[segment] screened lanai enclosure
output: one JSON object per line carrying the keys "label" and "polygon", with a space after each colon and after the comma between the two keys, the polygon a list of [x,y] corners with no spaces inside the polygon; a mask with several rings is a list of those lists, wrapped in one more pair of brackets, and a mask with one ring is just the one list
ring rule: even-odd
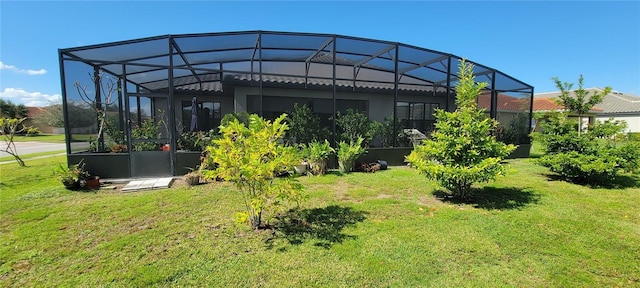
{"label": "screened lanai enclosure", "polygon": [[[283,113],[291,113],[296,105],[307,105],[329,131],[328,140],[335,145],[339,129],[334,120],[337,113],[344,113],[349,109],[365,114],[371,121],[390,124],[389,129],[395,137],[389,142],[377,138],[370,141],[369,157],[388,157],[391,163],[400,162],[411,149],[412,141],[427,137],[434,128],[436,109],[454,110],[458,65],[461,58],[455,55],[395,42],[351,37],[341,35],[259,31],[169,35],[64,49],[59,50],[68,161],[72,164],[83,161],[90,173],[104,177],[134,177],[180,175],[186,173],[198,163],[199,151],[193,145],[208,139],[203,136],[208,131],[214,134],[225,114],[247,112],[273,119]],[[499,120],[504,141],[519,144],[528,150],[533,91],[533,87],[498,70],[473,62],[476,81],[489,83],[478,101],[479,107],[486,109],[487,116]]]}

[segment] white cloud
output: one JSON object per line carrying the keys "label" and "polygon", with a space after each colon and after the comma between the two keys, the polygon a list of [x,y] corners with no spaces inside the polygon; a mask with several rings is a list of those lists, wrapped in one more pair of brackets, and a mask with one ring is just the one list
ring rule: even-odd
{"label": "white cloud", "polygon": [[16,104],[23,104],[26,106],[33,106],[42,107],[61,102],[61,96],[58,94],[48,95],[50,94],[44,94],[40,92],[28,92],[21,88],[6,88],[0,92],[0,98],[8,100]]}
{"label": "white cloud", "polygon": [[35,70],[29,69],[22,69],[17,67],[13,65],[8,65],[0,61],[0,70],[8,70],[14,72],[14,73],[32,75],[42,75],[47,73],[48,72],[44,69]]}

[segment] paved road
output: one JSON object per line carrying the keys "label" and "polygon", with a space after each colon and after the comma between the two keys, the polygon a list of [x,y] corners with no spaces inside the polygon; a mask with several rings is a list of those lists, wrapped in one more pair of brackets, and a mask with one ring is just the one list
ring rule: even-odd
{"label": "paved road", "polygon": [[[66,148],[65,144],[61,143],[30,142],[15,142],[16,150],[18,151],[18,155],[22,156],[35,153],[55,151],[66,152]],[[88,143],[72,143],[72,149],[77,149],[85,147],[88,147]],[[7,152],[0,152],[0,157],[10,156]],[[4,150],[6,147],[6,143],[1,143],[0,146]]]}

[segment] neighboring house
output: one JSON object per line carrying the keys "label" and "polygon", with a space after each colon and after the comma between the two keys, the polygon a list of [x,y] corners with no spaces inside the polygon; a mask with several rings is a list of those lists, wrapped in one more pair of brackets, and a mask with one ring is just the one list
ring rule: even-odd
{"label": "neighboring house", "polygon": [[38,123],[34,120],[42,113],[46,113],[46,112],[43,108],[39,107],[27,107],[27,120],[25,120],[24,125],[26,126],[30,126],[36,128],[42,133],[43,133],[47,134],[52,133],[52,127],[43,125]]}
{"label": "neighboring house", "polygon": [[[595,106],[587,115],[589,118],[588,123],[593,123],[596,121],[604,121],[612,118],[615,120],[623,120],[627,122],[628,127],[627,132],[640,132],[640,97],[615,91],[612,91],[604,97],[603,102]],[[556,103],[555,101],[561,93],[559,91],[555,92],[541,93],[534,95],[534,103],[533,108],[534,112],[555,111],[563,111],[564,107]],[[604,90],[598,88],[586,88],[590,96],[595,92],[600,92]]]}
{"label": "neighboring house", "polygon": [[24,125],[33,127],[39,129],[40,133],[49,134],[63,134],[65,129],[50,126],[43,124],[39,123],[35,119],[44,113],[48,113],[45,108],[41,107],[27,107],[28,111],[27,115],[27,119],[24,124]]}

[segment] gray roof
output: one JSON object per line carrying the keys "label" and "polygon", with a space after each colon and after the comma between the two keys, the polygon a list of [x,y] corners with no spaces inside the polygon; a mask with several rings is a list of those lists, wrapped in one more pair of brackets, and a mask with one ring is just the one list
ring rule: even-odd
{"label": "gray roof", "polygon": [[[615,91],[612,91],[604,97],[603,102],[595,106],[595,107],[603,110],[602,114],[625,114],[627,113],[640,114],[640,97]],[[534,95],[534,98],[557,98],[561,94],[560,90],[555,92],[539,93]],[[589,96],[596,92],[600,92],[604,89],[598,88],[586,88]],[[573,95],[573,90],[570,94]]]}

